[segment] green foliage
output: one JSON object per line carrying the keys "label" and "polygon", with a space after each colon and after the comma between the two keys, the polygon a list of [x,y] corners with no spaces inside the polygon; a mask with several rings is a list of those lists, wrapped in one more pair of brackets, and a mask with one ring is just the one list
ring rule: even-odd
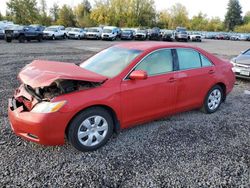
{"label": "green foliage", "polygon": [[170,22],[170,28],[174,29],[179,26],[185,27],[189,27],[189,23],[188,12],[186,8],[186,7],[179,3],[177,3],[171,7],[170,12],[171,17]]}
{"label": "green foliage", "polygon": [[243,19],[244,24],[246,24],[250,22],[250,11],[246,12],[246,13]]}
{"label": "green foliage", "polygon": [[0,11],[0,21],[3,20],[3,17]]}
{"label": "green foliage", "polygon": [[240,25],[243,23],[242,17],[241,14],[242,14],[241,5],[240,5],[238,0],[229,0],[227,11],[225,18],[225,22],[224,20],[226,30],[231,31],[233,31],[235,27],[235,26]]}
{"label": "green foliage", "polygon": [[40,5],[39,12],[40,14],[38,16],[38,24],[44,25],[47,26],[51,25],[51,21],[52,21],[51,17],[47,15],[47,7],[46,0],[40,0]]}
{"label": "green foliage", "polygon": [[247,22],[249,23],[239,26],[238,25],[235,29],[236,32],[245,33],[250,33],[250,22]]}
{"label": "green foliage", "polygon": [[88,27],[93,25],[91,20],[90,19],[90,12],[91,6],[88,0],[84,0],[81,4],[77,5],[74,9],[74,13],[76,17],[76,25],[80,27]]}
{"label": "green foliage", "polygon": [[37,4],[36,0],[10,0],[10,1],[5,4],[7,4],[7,8],[9,12],[12,16],[12,19],[15,23],[20,24],[30,24],[35,23],[38,19],[38,13]]}
{"label": "green foliage", "polygon": [[224,26],[223,22],[219,19],[221,18],[216,17],[211,19],[210,19],[205,29],[207,31],[222,31],[224,30]]}
{"label": "green foliage", "polygon": [[143,26],[152,26],[155,22],[156,13],[154,5],[154,0],[96,0],[95,2],[95,6],[92,11],[90,16],[92,20],[98,24],[110,25],[114,25],[123,27],[128,26],[126,27]]}
{"label": "green foliage", "polygon": [[207,30],[207,25],[209,22],[209,20],[208,20],[206,15],[201,13],[201,12],[196,16],[192,16],[194,17],[190,20],[190,24],[189,27],[193,30],[202,31]]}
{"label": "green foliage", "polygon": [[59,12],[60,8],[59,8],[58,4],[54,3],[52,7],[51,9],[50,7],[50,15],[52,19],[53,22],[56,23],[59,17]]}
{"label": "green foliage", "polygon": [[0,20],[5,19],[12,21],[18,24],[39,24],[47,26],[53,24],[59,24],[67,27],[71,26],[86,27],[97,25],[112,25],[122,27],[152,27],[157,26],[161,28],[174,29],[178,26],[182,26],[191,30],[218,31],[228,30],[232,31],[235,27],[235,31],[245,32],[249,32],[250,14],[249,10],[245,15],[243,20],[241,14],[241,7],[238,0],[229,0],[227,11],[224,23],[217,17],[208,19],[206,15],[201,13],[201,12],[189,19],[186,7],[179,3],[177,3],[167,10],[156,12],[154,0],[96,0],[93,9],[89,1],[90,0],[84,0],[73,9],[69,6],[65,5],[61,8],[55,3],[49,10],[49,14],[48,16],[46,0],[39,0],[39,7],[36,0],[9,0],[7,3],[7,8],[6,15],[3,17],[0,13]]}
{"label": "green foliage", "polygon": [[62,25],[66,27],[74,27],[76,24],[75,16],[73,12],[72,8],[66,5],[63,5],[61,9],[59,11],[59,17],[57,21],[57,24]]}
{"label": "green foliage", "polygon": [[170,28],[171,17],[170,13],[166,10],[162,10],[164,11],[159,12],[158,16],[157,14],[158,19],[157,26],[161,28]]}

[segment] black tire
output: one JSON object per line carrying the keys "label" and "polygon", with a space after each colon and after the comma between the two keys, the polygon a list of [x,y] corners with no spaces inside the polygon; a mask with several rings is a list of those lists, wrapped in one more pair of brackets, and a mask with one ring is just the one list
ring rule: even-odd
{"label": "black tire", "polygon": [[67,35],[65,33],[63,36],[63,39],[67,39]]}
{"label": "black tire", "polygon": [[6,42],[10,43],[11,41],[12,43],[12,38],[6,38],[6,40],[5,38]]}
{"label": "black tire", "polygon": [[37,42],[42,42],[43,36],[41,35],[39,35],[37,40],[39,41]]}
{"label": "black tire", "polygon": [[52,35],[52,40],[56,40],[56,39],[55,35]]}
{"label": "black tire", "polygon": [[24,43],[25,41],[25,36],[24,35],[20,35],[18,38],[19,43]]}
{"label": "black tire", "polygon": [[81,40],[81,38],[79,34],[77,39],[80,40]]}
{"label": "black tire", "polygon": [[[202,107],[201,110],[205,113],[210,114],[216,112],[219,108],[224,98],[223,89],[218,85],[216,85],[210,89],[207,94]],[[215,91],[219,93],[220,97],[219,101],[216,102],[214,107],[215,107],[214,109],[209,106],[209,103],[212,101],[208,98],[212,95],[213,95],[213,91],[214,93]],[[216,98],[215,95],[214,97]],[[218,97],[217,98],[218,100]]]}
{"label": "black tire", "polygon": [[[103,145],[107,143],[113,132],[113,127],[114,127],[112,118],[108,111],[103,108],[99,107],[93,107],[79,113],[71,122],[68,129],[67,136],[70,143],[72,145],[78,150],[81,151],[93,151],[103,146]],[[98,142],[97,137],[92,135],[92,138],[90,139],[89,135],[94,134],[91,129],[95,129],[92,126],[94,126],[98,127],[102,123],[104,124],[104,119],[107,123],[107,127],[106,134],[104,130],[102,134],[104,135],[104,136],[100,142],[92,146],[88,146],[84,144],[83,143],[83,142],[87,142],[89,139],[92,141],[94,140],[94,142]],[[92,124],[91,123],[91,128],[87,128],[82,125],[84,121],[90,118],[90,119],[95,117],[92,116],[98,116],[103,118],[102,122],[100,121],[99,125],[93,124],[95,125]],[[89,133],[85,136],[81,138],[78,138],[78,133],[80,128],[81,129],[83,128],[88,129],[84,131]],[[101,131],[96,131],[102,136],[100,133]]]}

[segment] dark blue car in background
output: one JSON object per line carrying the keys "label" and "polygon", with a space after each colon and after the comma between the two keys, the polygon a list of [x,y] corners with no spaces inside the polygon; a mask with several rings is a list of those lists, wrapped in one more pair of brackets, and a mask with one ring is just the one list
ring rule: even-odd
{"label": "dark blue car in background", "polygon": [[12,40],[17,40],[21,43],[25,42],[26,41],[36,40],[40,42],[42,41],[43,37],[43,30],[46,28],[43,26],[37,25],[23,26],[15,25],[5,29],[5,40],[8,42],[12,42]]}

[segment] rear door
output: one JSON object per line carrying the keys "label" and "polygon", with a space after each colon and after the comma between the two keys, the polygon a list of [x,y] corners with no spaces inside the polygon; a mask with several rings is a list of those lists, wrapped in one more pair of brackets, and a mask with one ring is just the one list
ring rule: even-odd
{"label": "rear door", "polygon": [[176,72],[177,84],[176,107],[177,111],[181,111],[199,107],[201,106],[205,97],[207,92],[215,81],[215,68],[212,62],[207,58],[194,49],[188,48],[177,48],[175,51],[176,53],[179,71]]}
{"label": "rear door", "polygon": [[146,57],[136,66],[134,70],[143,70],[147,72],[148,78],[144,80],[134,80],[126,79],[122,81],[121,86],[121,103],[123,122],[125,126],[141,122],[159,117],[165,114],[171,113],[174,109],[176,92],[176,84],[174,68],[173,63],[172,53],[171,49],[162,49],[152,53]]}

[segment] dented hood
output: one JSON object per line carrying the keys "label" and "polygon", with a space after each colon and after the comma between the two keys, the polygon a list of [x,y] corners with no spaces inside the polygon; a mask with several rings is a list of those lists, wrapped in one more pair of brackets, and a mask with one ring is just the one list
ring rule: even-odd
{"label": "dented hood", "polygon": [[82,68],[74,64],[70,63],[57,62],[53,61],[36,60],[31,63],[27,65],[23,68],[19,74],[19,77],[21,81],[25,84],[29,85],[34,88],[48,86],[52,84],[55,81],[60,79],[77,80],[93,82],[102,82],[108,79],[107,77],[100,75]]}

